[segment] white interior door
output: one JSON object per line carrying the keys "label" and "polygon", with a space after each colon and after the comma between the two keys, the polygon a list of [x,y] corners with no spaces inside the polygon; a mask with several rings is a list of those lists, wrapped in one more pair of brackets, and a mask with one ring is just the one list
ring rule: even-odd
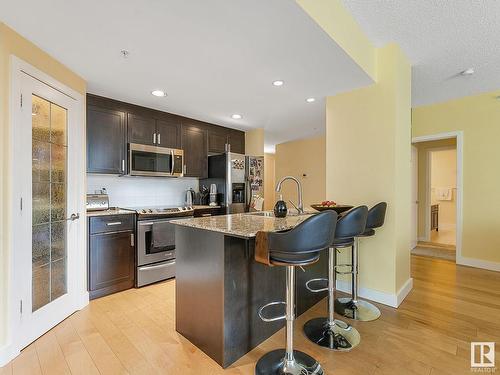
{"label": "white interior door", "polygon": [[17,297],[19,304],[19,319],[16,323],[15,339],[18,348],[24,347],[78,309],[81,304],[82,270],[86,266],[81,260],[85,246],[79,240],[81,234],[83,215],[80,195],[82,180],[81,146],[82,142],[81,127],[76,100],[20,71],[21,106],[14,122],[13,143],[13,171],[15,196],[19,195],[19,208],[14,214],[15,225],[13,242],[14,262],[13,277],[15,281],[15,303]]}
{"label": "white interior door", "polygon": [[410,250],[416,247],[418,239],[417,240],[418,234],[418,176],[418,150],[416,146],[412,146],[411,161],[411,166],[412,180],[411,184],[412,188],[411,195],[411,237]]}

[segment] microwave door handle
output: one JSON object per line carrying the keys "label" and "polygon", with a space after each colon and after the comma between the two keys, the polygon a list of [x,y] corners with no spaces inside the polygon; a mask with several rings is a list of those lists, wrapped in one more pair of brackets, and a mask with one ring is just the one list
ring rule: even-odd
{"label": "microwave door handle", "polygon": [[171,152],[171,175],[174,175],[174,169],[175,165],[174,152],[173,150],[169,151]]}

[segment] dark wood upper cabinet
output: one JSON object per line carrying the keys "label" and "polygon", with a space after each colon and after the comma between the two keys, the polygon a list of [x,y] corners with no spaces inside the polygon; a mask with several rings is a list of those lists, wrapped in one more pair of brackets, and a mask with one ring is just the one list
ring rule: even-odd
{"label": "dark wood upper cabinet", "polygon": [[172,120],[168,120],[160,119],[156,121],[157,145],[163,147],[180,149],[182,144],[181,139],[181,127],[180,120],[173,118]]}
{"label": "dark wood upper cabinet", "polygon": [[235,153],[244,154],[245,154],[245,133],[241,131],[237,130],[230,130],[229,135],[229,139],[228,143],[230,144],[230,151]]}
{"label": "dark wood upper cabinet", "polygon": [[182,125],[182,147],[184,151],[184,176],[190,177],[208,178],[208,148],[207,131],[204,127],[197,125],[195,121],[188,121]]}
{"label": "dark wood upper cabinet", "polygon": [[217,126],[212,126],[208,125],[208,151],[211,153],[222,153],[227,150],[226,145],[230,145],[231,152],[243,154],[245,153],[245,133],[241,131],[226,128]]}
{"label": "dark wood upper cabinet", "polygon": [[156,129],[156,122],[153,117],[141,116],[132,113],[128,113],[127,119],[128,125],[128,143],[134,143],[148,145],[156,145],[157,140]]}
{"label": "dark wood upper cabinet", "polygon": [[240,131],[164,112],[89,94],[87,94],[87,171],[92,173],[125,174],[127,165],[127,143],[133,143],[179,149],[184,149],[185,176],[204,178],[208,176],[208,154],[222,153],[227,150],[226,145],[230,145],[231,152],[245,154],[245,133]]}
{"label": "dark wood upper cabinet", "polygon": [[119,174],[125,173],[126,138],[125,135],[125,112],[100,107],[92,105],[87,105],[87,112],[86,116],[87,124],[87,172],[94,173]]}
{"label": "dark wood upper cabinet", "polygon": [[228,132],[221,132],[210,130],[208,132],[208,151],[211,153],[222,153],[226,151],[226,143],[227,145],[229,139],[228,134]]}

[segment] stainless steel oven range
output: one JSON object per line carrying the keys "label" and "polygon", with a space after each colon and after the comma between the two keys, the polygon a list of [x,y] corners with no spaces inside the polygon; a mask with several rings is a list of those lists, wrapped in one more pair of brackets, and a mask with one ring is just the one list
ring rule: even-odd
{"label": "stainless steel oven range", "polygon": [[193,216],[195,210],[191,207],[150,207],[142,208],[135,208],[137,220],[137,258],[136,287],[139,287],[170,278],[175,277],[175,226],[169,221],[180,218]]}

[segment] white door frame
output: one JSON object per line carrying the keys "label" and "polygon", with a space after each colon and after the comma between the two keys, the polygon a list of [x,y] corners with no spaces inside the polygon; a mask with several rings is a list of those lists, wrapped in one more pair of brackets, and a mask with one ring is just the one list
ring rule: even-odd
{"label": "white door frame", "polygon": [[[414,228],[412,229],[412,236],[410,244],[410,250],[416,247],[418,242],[418,211],[419,207],[418,196],[418,148],[412,144],[411,155],[412,178],[413,182],[412,191],[412,207],[411,212],[412,216],[411,220],[412,224],[414,224]],[[416,192],[416,199],[413,195],[414,192]],[[416,168],[416,177],[415,172],[414,168]],[[414,219],[416,219],[414,223],[413,222]],[[416,212],[413,210],[416,209]]]}
{"label": "white door frame", "polygon": [[16,280],[17,276],[14,270],[16,259],[16,252],[13,248],[14,239],[17,232],[14,220],[14,213],[19,211],[21,192],[15,190],[14,177],[16,170],[14,155],[16,151],[15,141],[19,136],[19,129],[16,125],[21,119],[20,103],[21,83],[23,75],[28,75],[64,94],[75,101],[75,123],[80,124],[78,131],[81,141],[74,145],[75,151],[78,155],[82,155],[72,167],[81,172],[76,174],[78,190],[77,194],[79,198],[76,207],[80,215],[80,220],[74,221],[76,231],[77,243],[77,249],[70,249],[76,253],[78,268],[70,272],[76,272],[77,308],[81,309],[89,303],[89,295],[87,289],[87,263],[86,230],[85,183],[86,179],[85,140],[85,127],[84,118],[85,100],[84,96],[15,56],[10,55],[10,68],[11,88],[9,101],[10,115],[9,127],[10,133],[10,172],[11,176],[10,187],[10,226],[9,231],[10,235],[8,271],[7,342],[6,346],[0,350],[0,366],[8,362],[20,353],[21,345],[16,338],[16,333],[19,328],[20,312],[19,297],[22,293]]}
{"label": "white door frame", "polygon": [[[460,260],[462,259],[461,253],[462,249],[462,236],[463,214],[463,141],[463,131],[454,131],[450,132],[447,132],[423,136],[413,137],[412,139],[412,143],[424,142],[441,140],[445,139],[456,138],[457,164],[457,173],[456,177],[457,181],[456,212],[456,257],[457,263],[461,264]],[[426,228],[430,218],[426,217]],[[430,216],[430,205],[429,208],[429,214],[426,216]],[[427,166],[427,173],[429,173],[429,169]],[[430,197],[426,198],[430,200]]]}

